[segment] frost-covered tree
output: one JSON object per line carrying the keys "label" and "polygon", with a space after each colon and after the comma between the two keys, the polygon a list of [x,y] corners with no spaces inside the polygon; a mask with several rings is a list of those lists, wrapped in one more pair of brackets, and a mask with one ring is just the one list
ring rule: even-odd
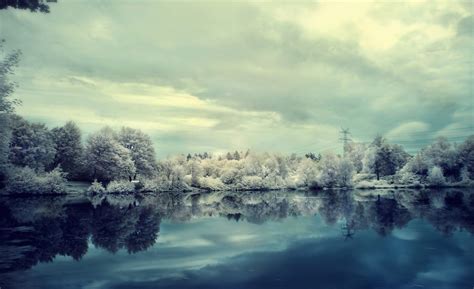
{"label": "frost-covered tree", "polygon": [[109,128],[105,128],[89,136],[86,146],[85,151],[86,169],[91,179],[97,179],[100,181],[108,181],[120,179],[128,179],[134,176],[136,169],[131,154],[130,150],[122,146],[117,140],[115,133]]}
{"label": "frost-covered tree", "polygon": [[362,172],[363,168],[363,162],[365,154],[367,148],[366,144],[362,143],[351,142],[347,144],[347,152],[346,150],[347,155],[353,166],[356,173],[358,173]]}
{"label": "frost-covered tree", "polygon": [[438,166],[441,168],[445,176],[453,178],[458,178],[460,173],[461,167],[462,165],[458,157],[458,153],[451,143],[448,142],[447,138],[441,137],[436,139],[434,143],[423,149],[420,153],[423,159],[428,163],[429,167]]}
{"label": "frost-covered tree", "polygon": [[118,132],[117,137],[118,142],[124,147],[129,150],[136,169],[137,174],[147,176],[151,176],[155,173],[156,169],[156,162],[155,151],[151,139],[148,135],[137,129],[125,127]]}
{"label": "frost-covered tree", "polygon": [[406,167],[412,171],[412,172],[419,175],[423,178],[427,177],[430,169],[436,166],[440,167],[445,177],[449,178],[449,180],[454,181],[460,179],[461,172],[463,164],[462,158],[460,156],[460,151],[456,150],[456,148],[451,145],[446,138],[440,137],[431,144],[424,148],[413,158],[409,162]]}
{"label": "frost-covered tree", "polygon": [[51,133],[44,124],[38,123],[31,123],[19,116],[14,115],[11,119],[12,136],[10,143],[10,154],[9,159],[12,164],[20,166],[28,166],[32,168],[40,170],[50,168],[53,163],[56,151],[53,139]]}
{"label": "frost-covered tree", "polygon": [[434,186],[442,186],[446,184],[446,180],[443,174],[443,173],[442,169],[438,166],[434,166],[434,167],[430,169],[427,179],[429,185]]}
{"label": "frost-covered tree", "polygon": [[377,176],[377,180],[379,180],[381,176],[388,176],[393,175],[400,169],[404,166],[409,158],[409,155],[405,152],[401,146],[397,145],[392,145],[387,142],[386,139],[379,135],[373,141],[370,146],[367,150],[363,161],[364,169],[367,172],[375,174]]}
{"label": "frost-covered tree", "polygon": [[64,126],[55,128],[51,131],[55,146],[56,152],[54,160],[54,167],[61,166],[62,170],[68,174],[68,178],[73,179],[77,177],[82,168],[83,147],[81,140],[81,132],[79,128],[75,123],[70,121],[65,124]]}
{"label": "frost-covered tree", "polygon": [[351,187],[352,185],[352,179],[354,168],[353,164],[352,163],[349,159],[345,158],[341,160],[340,160],[339,164],[338,173],[338,182],[339,186],[344,187]]}
{"label": "frost-covered tree", "polygon": [[318,178],[318,182],[321,186],[326,187],[334,187],[338,185],[339,164],[339,160],[337,156],[331,153],[323,155],[321,160],[319,163],[319,170],[320,170]]}
{"label": "frost-covered tree", "polygon": [[463,164],[469,178],[473,180],[474,180],[474,135],[473,135],[469,137],[458,147],[458,151],[459,161]]}
{"label": "frost-covered tree", "polygon": [[195,159],[191,161],[190,169],[191,179],[191,185],[194,186],[199,186],[199,180],[203,175],[202,169],[199,161]]}

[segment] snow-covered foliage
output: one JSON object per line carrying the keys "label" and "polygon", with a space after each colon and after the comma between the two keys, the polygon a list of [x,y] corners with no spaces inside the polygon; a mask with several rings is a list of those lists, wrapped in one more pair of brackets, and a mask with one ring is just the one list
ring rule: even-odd
{"label": "snow-covered foliage", "polygon": [[442,186],[446,184],[446,180],[443,174],[443,173],[442,169],[438,166],[434,166],[434,167],[430,169],[427,179],[428,184],[431,186]]}
{"label": "snow-covered foliage", "polygon": [[51,133],[45,125],[40,123],[31,123],[16,115],[11,117],[10,123],[12,130],[12,134],[10,142],[10,162],[15,165],[20,166],[28,166],[34,169],[38,169],[42,170],[50,168],[52,166],[56,152],[54,142]]}
{"label": "snow-covered foliage", "polygon": [[117,134],[117,140],[121,145],[129,150],[130,154],[135,166],[137,174],[149,177],[155,173],[156,167],[156,162],[155,153],[152,141],[148,135],[137,129],[133,129],[128,127],[123,127]]}
{"label": "snow-covered foliage", "polygon": [[125,180],[117,181],[115,180],[110,182],[107,186],[106,191],[108,193],[133,193],[135,190],[135,184],[127,180]]}
{"label": "snow-covered foliage", "polygon": [[[447,138],[440,137],[433,143],[424,148],[413,158],[407,163],[405,169],[425,179],[430,175],[435,167],[438,167],[447,181],[453,183],[461,180],[461,173],[464,167],[468,172],[471,177],[473,172],[474,140],[472,136],[459,146],[455,146],[448,142]],[[438,174],[437,169],[434,171]]]}
{"label": "snow-covered foliage", "polygon": [[[45,175],[39,172],[51,170],[55,165],[65,169],[67,173],[79,176],[89,181],[96,179],[109,184],[107,189],[101,188],[97,182],[91,186],[90,193],[111,192],[189,191],[193,189],[214,190],[265,190],[309,188],[313,189],[328,188],[370,188],[404,186],[417,186],[470,185],[474,174],[474,135],[459,145],[453,145],[442,137],[413,156],[408,155],[401,146],[389,143],[384,137],[377,136],[370,144],[350,143],[345,146],[344,156],[331,153],[320,154],[310,153],[302,156],[271,153],[241,152],[237,151],[214,155],[210,153],[179,155],[156,161],[154,149],[150,137],[139,130],[124,127],[117,132],[107,127],[89,135],[83,150],[80,131],[73,122],[49,131],[45,125],[31,123],[17,116],[12,116],[12,135],[9,155],[11,163],[20,166],[32,165],[32,169],[26,169],[15,176],[11,175],[12,185],[20,191],[34,191],[39,188],[49,193],[63,190],[61,185],[64,174],[53,171],[49,173],[47,179],[42,179],[42,186],[36,186],[36,181]],[[30,176],[32,187],[27,183]]]}
{"label": "snow-covered foliage", "polygon": [[97,179],[103,181],[107,181],[119,179],[127,179],[134,175],[136,171],[134,163],[132,159],[130,150],[124,147],[117,141],[115,133],[111,128],[105,128],[89,136],[86,146],[85,152],[86,168],[92,179]]}
{"label": "snow-covered foliage", "polygon": [[87,190],[88,195],[97,195],[102,194],[106,192],[106,190],[102,184],[96,180],[95,179]]}
{"label": "snow-covered foliage", "polygon": [[66,182],[65,175],[59,167],[47,173],[38,173],[30,167],[16,167],[15,168],[11,168],[8,176],[5,189],[7,193],[12,194],[61,194],[66,192]]}

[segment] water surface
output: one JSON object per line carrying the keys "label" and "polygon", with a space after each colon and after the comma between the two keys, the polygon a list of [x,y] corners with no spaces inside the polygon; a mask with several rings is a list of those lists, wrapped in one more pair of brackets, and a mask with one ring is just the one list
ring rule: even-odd
{"label": "water surface", "polygon": [[156,196],[116,196],[79,200],[70,197],[4,198],[0,200],[0,283],[3,288],[286,288],[474,288],[474,195],[470,190],[414,191],[397,190],[366,193],[354,191],[292,192],[220,192],[205,194],[163,194]]}

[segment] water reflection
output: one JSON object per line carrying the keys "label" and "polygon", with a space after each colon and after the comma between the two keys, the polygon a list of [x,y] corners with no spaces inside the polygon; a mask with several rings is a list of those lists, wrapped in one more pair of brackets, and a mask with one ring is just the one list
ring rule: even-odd
{"label": "water reflection", "polygon": [[160,238],[160,225],[165,221],[188,223],[198,219],[212,217],[228,220],[230,226],[235,222],[247,222],[253,224],[263,224],[269,221],[281,221],[291,217],[320,216],[324,223],[339,228],[342,239],[356,241],[360,232],[373,231],[382,236],[389,236],[396,230],[405,227],[412,219],[422,219],[444,235],[449,236],[458,231],[467,231],[474,234],[474,193],[467,190],[423,190],[421,191],[384,191],[367,193],[362,191],[323,191],[318,193],[288,192],[218,192],[206,194],[168,194],[135,196],[111,196],[80,200],[63,197],[47,198],[6,198],[0,200],[0,272],[4,273],[28,269],[41,262],[52,262],[56,256],[68,256],[80,261],[90,251],[89,242],[95,246],[115,254],[123,249],[132,254],[150,249]]}

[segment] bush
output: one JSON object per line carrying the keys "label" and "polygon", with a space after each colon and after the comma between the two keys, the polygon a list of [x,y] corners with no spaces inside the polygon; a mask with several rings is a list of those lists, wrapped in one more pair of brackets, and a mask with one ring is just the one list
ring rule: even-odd
{"label": "bush", "polygon": [[66,191],[66,181],[67,183],[66,174],[58,167],[53,170],[42,177],[40,177],[41,186],[43,190],[54,194],[58,194],[65,193]]}
{"label": "bush", "polygon": [[446,184],[446,180],[443,174],[443,173],[442,169],[438,166],[434,166],[434,167],[430,169],[427,179],[428,184],[431,186],[440,187],[438,186],[443,186]]}
{"label": "bush", "polygon": [[133,183],[123,180],[125,181],[111,181],[107,186],[107,193],[133,193],[135,190],[135,186]]}
{"label": "bush", "polygon": [[87,192],[89,195],[93,195],[102,194],[106,192],[105,188],[104,187],[101,183],[96,180],[94,180],[94,181],[88,189]]}
{"label": "bush", "polygon": [[237,188],[238,189],[251,190],[251,189],[255,190],[259,190],[264,189],[263,182],[262,178],[258,176],[244,176],[241,182]]}
{"label": "bush", "polygon": [[226,188],[226,186],[220,179],[211,177],[202,177],[200,178],[199,179],[199,184],[200,188],[214,191],[221,190],[225,190]]}
{"label": "bush", "polygon": [[19,166],[11,169],[8,175],[7,184],[5,189],[7,193],[12,194],[61,194],[66,193],[66,182],[65,175],[59,167],[48,173],[38,173],[34,170],[28,167],[19,168]]}

